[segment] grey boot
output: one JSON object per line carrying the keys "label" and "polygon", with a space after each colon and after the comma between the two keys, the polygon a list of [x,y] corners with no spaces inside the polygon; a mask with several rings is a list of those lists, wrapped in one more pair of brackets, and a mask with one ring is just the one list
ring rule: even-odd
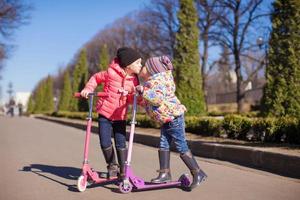
{"label": "grey boot", "polygon": [[162,183],[169,182],[171,181],[170,164],[170,151],[168,150],[160,150],[162,149],[158,150],[159,158],[160,170],[157,170],[159,173],[158,177],[151,180],[152,183]]}
{"label": "grey boot", "polygon": [[108,171],[107,178],[110,178],[117,177],[118,172],[118,168],[115,158],[114,148],[111,146],[109,147],[104,149],[103,147],[102,149],[105,160],[107,164],[107,169]]}
{"label": "grey boot", "polygon": [[127,158],[127,154],[128,150],[125,148],[119,148],[121,149],[117,149],[117,156],[120,169],[119,177],[120,179],[124,179],[125,175],[125,163]]}
{"label": "grey boot", "polygon": [[194,157],[190,151],[187,151],[189,152],[180,155],[181,158],[186,165],[190,170],[193,177],[193,181],[191,185],[190,186],[191,191],[193,189],[197,186],[203,181],[207,178],[207,175],[201,170],[196,161]]}

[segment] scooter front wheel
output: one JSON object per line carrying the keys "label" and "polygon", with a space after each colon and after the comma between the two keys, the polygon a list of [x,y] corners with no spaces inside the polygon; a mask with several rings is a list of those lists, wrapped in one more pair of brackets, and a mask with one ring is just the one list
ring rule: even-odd
{"label": "scooter front wheel", "polygon": [[133,187],[133,186],[130,182],[129,180],[126,180],[122,181],[119,185],[119,190],[120,192],[125,194],[131,192]]}
{"label": "scooter front wheel", "polygon": [[87,186],[87,182],[82,174],[78,179],[77,182],[77,188],[80,192],[84,192],[85,191]]}
{"label": "scooter front wheel", "polygon": [[184,188],[188,188],[190,186],[191,182],[189,178],[189,175],[187,174],[182,174],[179,179],[178,181],[181,182],[181,187]]}

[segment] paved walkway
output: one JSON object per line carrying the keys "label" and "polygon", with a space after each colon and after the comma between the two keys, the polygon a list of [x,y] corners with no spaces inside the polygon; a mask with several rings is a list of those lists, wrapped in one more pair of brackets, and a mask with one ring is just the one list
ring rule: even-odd
{"label": "paved walkway", "polygon": [[[300,172],[299,168],[300,164],[300,146],[271,144],[259,144],[242,141],[208,137],[202,137],[191,133],[187,133],[187,139],[190,147],[195,155],[227,161],[241,165],[260,169],[281,175],[300,179]],[[159,136],[160,132],[159,129],[136,127],[135,142],[157,147],[159,143]],[[83,129],[85,129],[85,121],[81,120],[62,118],[58,118],[46,116],[36,116],[36,117],[72,126]],[[96,122],[93,122],[92,132],[96,133],[98,131]],[[171,149],[175,150],[174,145]]]}
{"label": "paved walkway", "polygon": [[[208,179],[202,184],[191,192],[184,191],[179,188],[174,188],[135,192],[128,194],[120,194],[116,184],[95,184],[87,188],[85,192],[79,193],[76,187],[77,180],[81,172],[84,141],[85,135],[83,130],[48,121],[25,117],[19,117],[9,118],[0,116],[0,157],[2,162],[0,166],[1,177],[0,186],[0,200],[81,200],[85,199],[92,200],[155,200],[159,199],[164,200],[200,199],[207,200],[298,200],[300,195],[300,180],[285,177],[255,169],[207,158],[195,157],[198,163],[208,175]],[[132,166],[135,174],[147,180],[157,175],[158,162],[157,149],[148,146],[135,143],[133,151]],[[103,171],[107,167],[99,147],[99,140],[97,134],[91,134],[89,160],[92,167],[98,171]],[[171,168],[174,181],[182,174],[189,172],[177,153],[171,153]]]}

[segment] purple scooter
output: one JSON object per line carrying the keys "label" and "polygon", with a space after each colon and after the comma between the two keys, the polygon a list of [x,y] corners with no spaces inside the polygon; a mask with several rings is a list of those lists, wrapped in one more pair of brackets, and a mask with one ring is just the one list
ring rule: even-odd
{"label": "purple scooter", "polygon": [[137,94],[134,95],[134,100],[132,112],[132,117],[130,133],[128,148],[127,161],[126,159],[125,166],[125,178],[121,181],[119,185],[119,189],[121,193],[128,193],[132,191],[133,190],[143,190],[160,188],[177,187],[188,188],[191,182],[190,181],[187,174],[183,174],[178,180],[179,181],[174,181],[163,183],[156,184],[158,183],[145,182],[142,178],[135,176],[132,169],[130,165],[131,160],[133,143],[135,128],[136,121],[137,99]]}

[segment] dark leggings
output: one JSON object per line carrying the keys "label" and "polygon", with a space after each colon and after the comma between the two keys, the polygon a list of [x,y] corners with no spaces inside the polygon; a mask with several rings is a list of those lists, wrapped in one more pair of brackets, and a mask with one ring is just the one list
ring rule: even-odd
{"label": "dark leggings", "polygon": [[126,120],[112,121],[101,115],[99,115],[98,120],[99,132],[100,146],[105,149],[111,146],[112,144],[111,138],[112,134],[111,136],[112,132],[114,136],[114,140],[116,149],[125,148],[126,148]]}

